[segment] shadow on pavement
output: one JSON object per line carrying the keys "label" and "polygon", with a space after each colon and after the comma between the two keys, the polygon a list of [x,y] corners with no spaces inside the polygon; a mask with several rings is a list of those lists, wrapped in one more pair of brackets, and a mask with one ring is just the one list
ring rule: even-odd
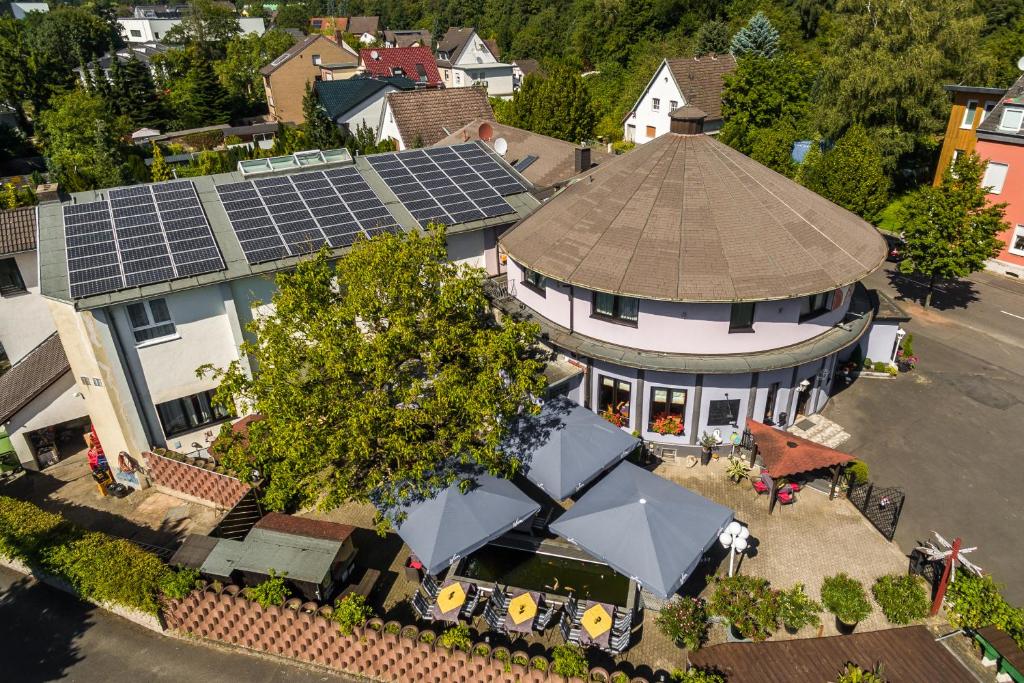
{"label": "shadow on pavement", "polygon": [[[948,310],[960,308],[966,308],[972,303],[979,300],[977,288],[974,283],[968,280],[946,280],[937,282],[932,300],[932,307],[938,310]],[[886,273],[891,286],[898,292],[897,300],[915,302],[923,305],[928,288],[927,278],[906,275],[894,269]]]}
{"label": "shadow on pavement", "polygon": [[94,625],[91,614],[94,607],[73,599],[55,600],[49,594],[53,589],[26,578],[19,578],[8,587],[0,589],[0,651],[4,656],[0,679],[28,683],[59,680],[69,675],[69,669],[85,658],[77,643],[84,632]]}

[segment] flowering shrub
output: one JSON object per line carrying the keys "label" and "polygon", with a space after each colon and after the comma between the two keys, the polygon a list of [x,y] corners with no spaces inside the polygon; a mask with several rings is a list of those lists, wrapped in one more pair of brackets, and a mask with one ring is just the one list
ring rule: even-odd
{"label": "flowering shrub", "polygon": [[697,650],[706,639],[709,627],[707,610],[705,601],[700,598],[682,598],[669,603],[661,610],[656,619],[656,624],[665,635],[674,641],[682,643],[688,650]]}
{"label": "flowering shrub", "polygon": [[616,406],[608,405],[605,410],[600,413],[602,417],[617,427],[624,427],[628,426],[629,419],[628,410],[628,406],[623,402]]}
{"label": "flowering shrub", "polygon": [[684,429],[683,421],[680,417],[666,414],[664,414],[655,419],[652,426],[652,430],[657,433],[663,435],[669,435],[678,436],[682,434]]}

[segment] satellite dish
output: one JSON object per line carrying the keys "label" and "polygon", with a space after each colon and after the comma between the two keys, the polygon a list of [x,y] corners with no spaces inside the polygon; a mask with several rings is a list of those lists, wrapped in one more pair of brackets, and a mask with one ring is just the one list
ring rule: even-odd
{"label": "satellite dish", "polygon": [[482,122],[478,128],[478,138],[488,143],[492,139],[493,135],[493,128],[490,123],[486,122]]}
{"label": "satellite dish", "polygon": [[371,58],[376,61],[380,59],[380,56],[378,51],[377,50],[373,50],[370,54]]}
{"label": "satellite dish", "polygon": [[1023,56],[1017,61],[1017,66],[1019,70],[1024,71],[1024,56]]}
{"label": "satellite dish", "polygon": [[494,149],[499,155],[503,156],[507,153],[508,149],[508,144],[506,139],[499,137],[494,142]]}

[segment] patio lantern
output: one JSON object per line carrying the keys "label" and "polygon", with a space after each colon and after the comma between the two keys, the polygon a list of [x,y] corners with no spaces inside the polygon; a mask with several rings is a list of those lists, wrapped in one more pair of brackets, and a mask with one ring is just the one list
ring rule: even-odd
{"label": "patio lantern", "polygon": [[733,520],[719,536],[719,541],[723,547],[729,550],[730,561],[729,568],[729,577],[734,576],[734,559],[736,554],[742,554],[748,546],[749,529],[738,522]]}

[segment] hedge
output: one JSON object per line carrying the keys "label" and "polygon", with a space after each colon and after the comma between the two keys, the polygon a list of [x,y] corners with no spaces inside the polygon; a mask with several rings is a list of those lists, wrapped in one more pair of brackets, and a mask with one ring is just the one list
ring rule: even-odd
{"label": "hedge", "polygon": [[0,555],[19,560],[32,567],[66,581],[83,597],[100,602],[109,602],[153,614],[159,611],[159,586],[172,572],[159,557],[126,540],[113,537],[100,532],[91,532],[71,524],[60,515],[47,512],[27,502],[0,495]]}

